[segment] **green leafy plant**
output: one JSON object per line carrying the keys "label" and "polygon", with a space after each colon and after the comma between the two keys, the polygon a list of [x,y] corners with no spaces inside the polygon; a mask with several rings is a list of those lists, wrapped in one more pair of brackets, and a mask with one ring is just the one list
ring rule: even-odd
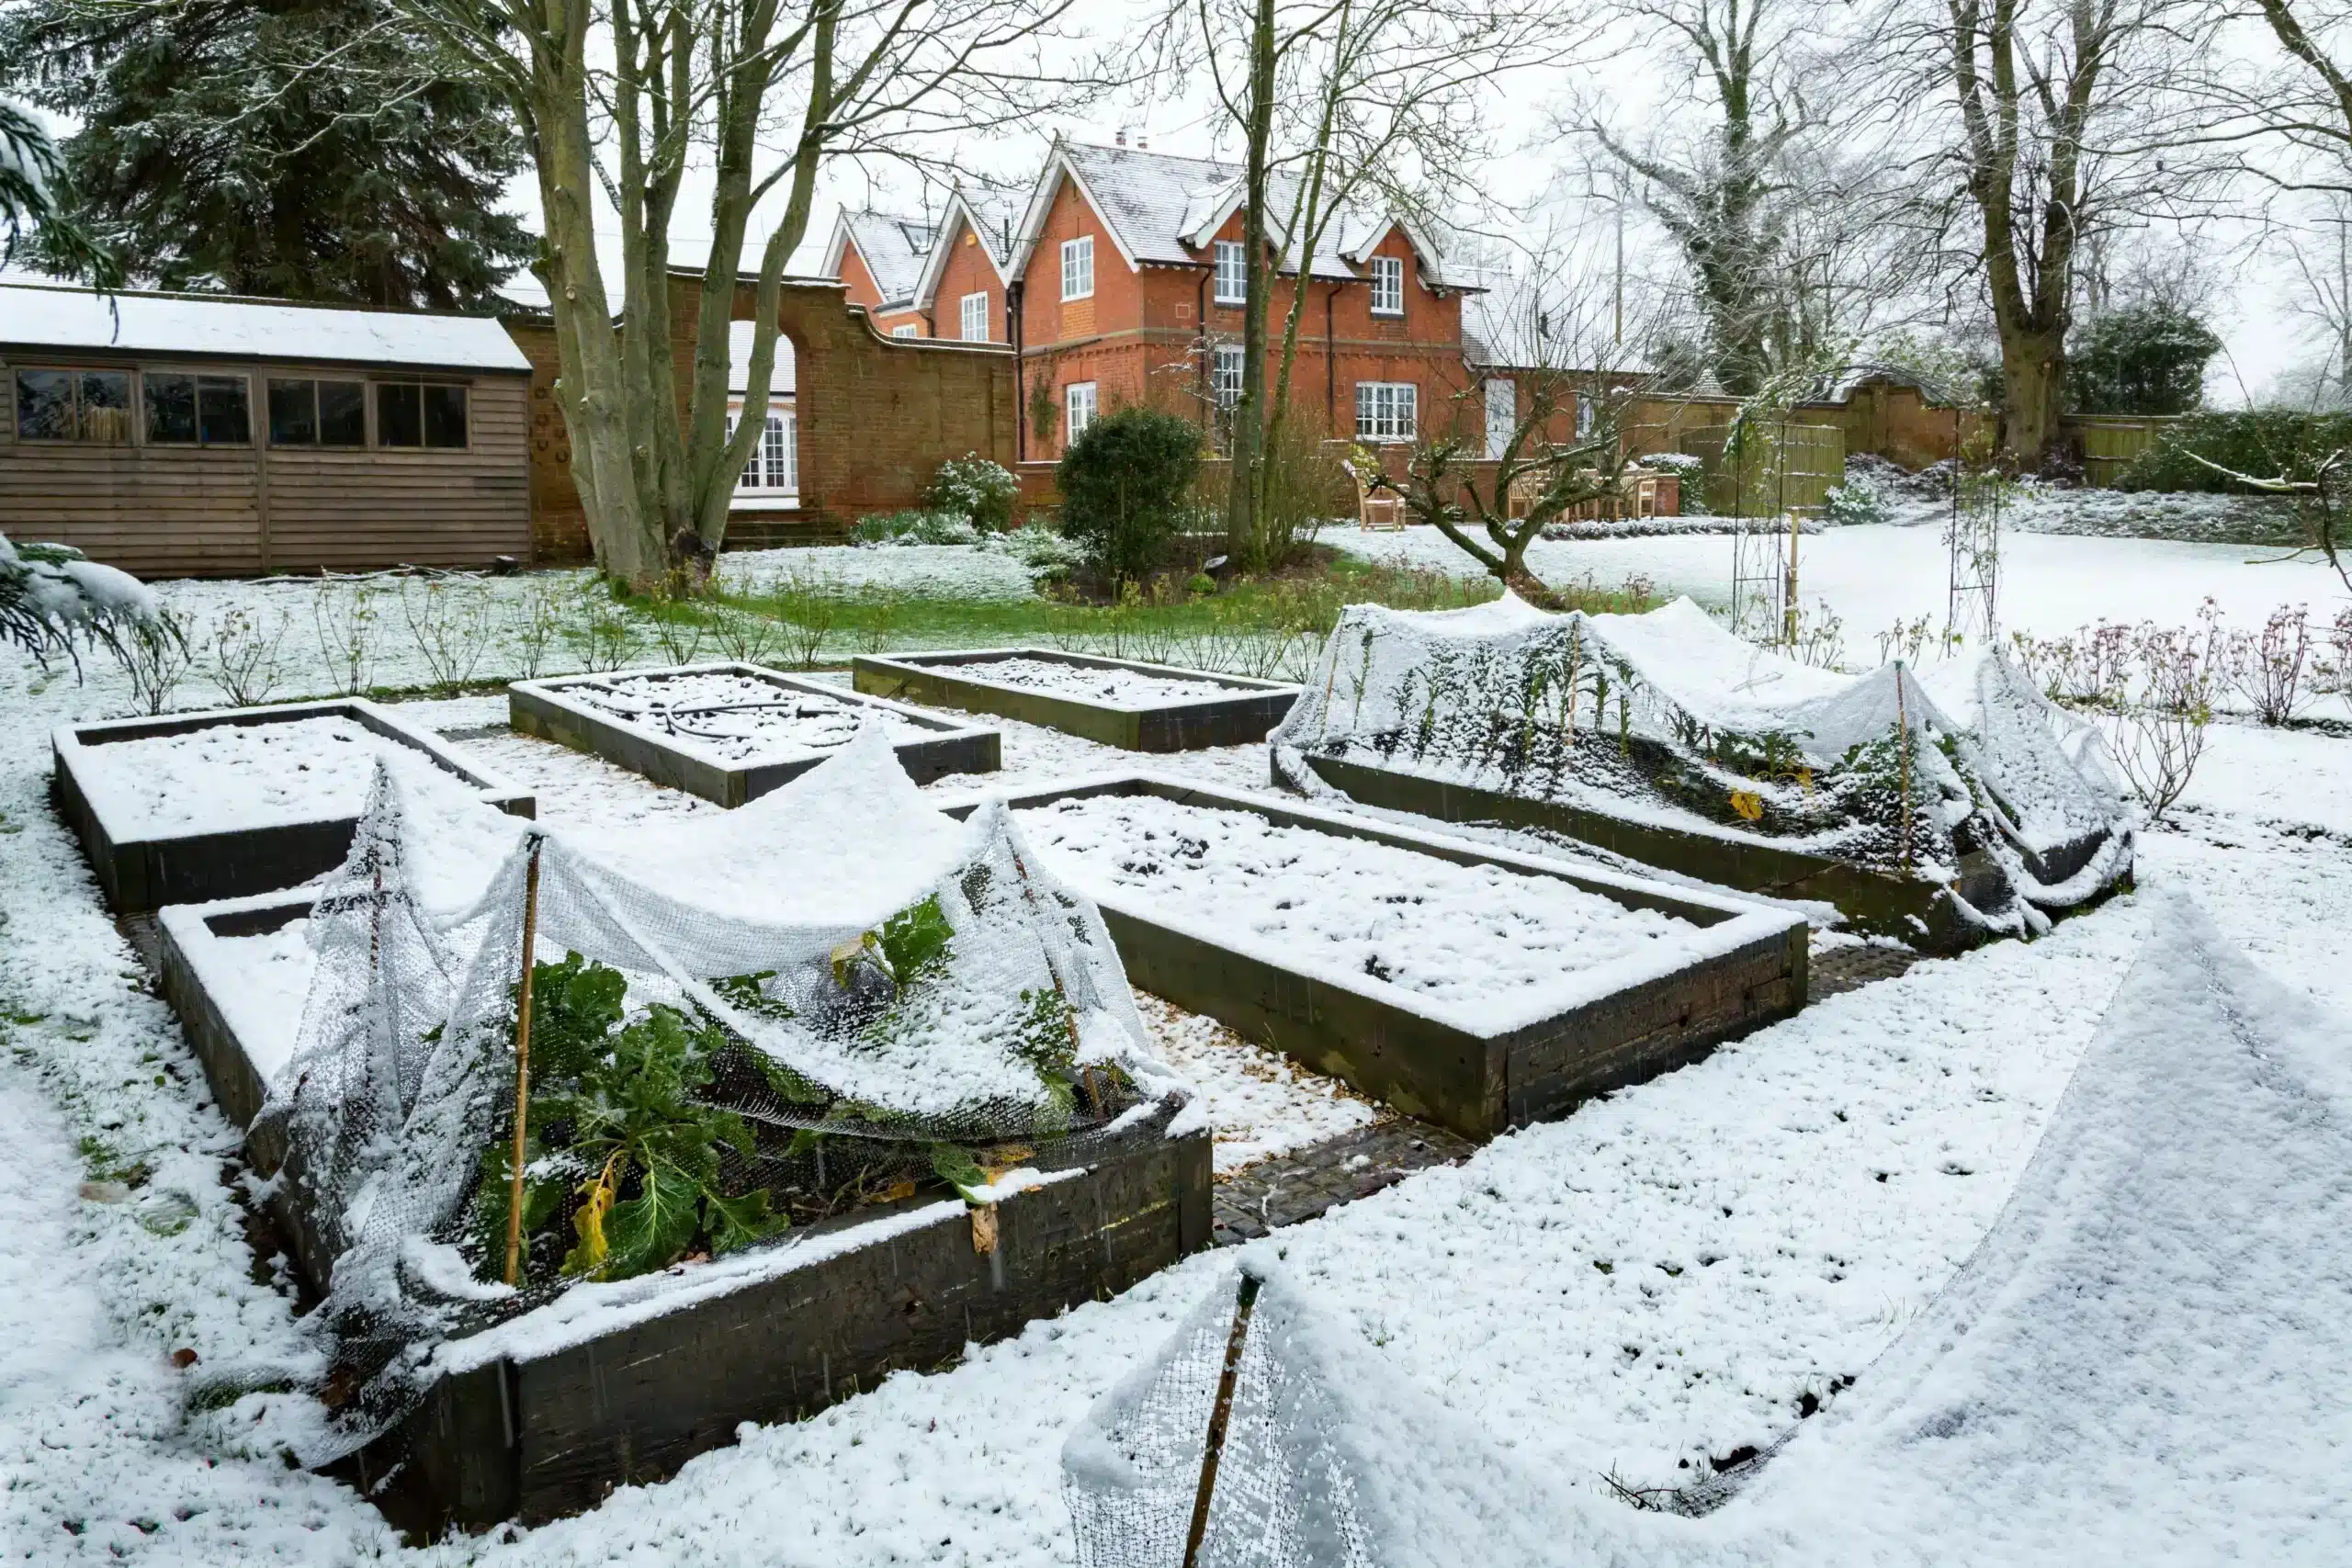
{"label": "green leafy plant", "polygon": [[1126,408],[1095,419],[1073,440],[1057,465],[1057,480],[1063,501],[1061,532],[1086,550],[1091,560],[1118,587],[1146,577],[1164,564],[1173,537],[1187,515],[1186,497],[1199,472],[1201,434],[1197,427],[1179,416],[1145,408]]}
{"label": "green leafy plant", "polygon": [[[741,1116],[695,1098],[714,1078],[713,1057],[728,1042],[716,1025],[662,1003],[625,1022],[627,979],[616,971],[571,953],[561,963],[534,965],[533,1089],[529,1102],[523,1222],[527,1235],[554,1224],[569,1196],[574,1241],[561,1259],[561,1274],[604,1280],[623,1279],[662,1269],[699,1248],[720,1254],[760,1240],[786,1225],[763,1190],[730,1190],[722,1175],[724,1152],[753,1156],[753,1134]],[[475,1209],[488,1255],[503,1245],[513,1172],[503,1140],[487,1157]]]}

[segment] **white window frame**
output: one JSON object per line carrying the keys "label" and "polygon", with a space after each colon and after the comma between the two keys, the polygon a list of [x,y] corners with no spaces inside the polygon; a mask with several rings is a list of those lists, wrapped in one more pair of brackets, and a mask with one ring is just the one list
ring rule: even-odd
{"label": "white window frame", "polygon": [[1219,305],[1244,305],[1247,299],[1247,254],[1244,243],[1220,240],[1213,243],[1214,276],[1211,294],[1213,302]]}
{"label": "white window frame", "polygon": [[1418,385],[1413,383],[1358,382],[1356,386],[1356,438],[1377,443],[1410,442],[1418,437]]}
{"label": "white window frame", "polygon": [[1065,389],[1065,445],[1074,441],[1099,415],[1098,385],[1092,381],[1068,384]]}
{"label": "white window frame", "polygon": [[1094,290],[1094,241],[1091,235],[1063,242],[1060,248],[1061,265],[1061,299],[1066,301],[1092,297]]}
{"label": "white window frame", "polygon": [[[797,495],[797,414],[794,410],[770,404],[762,440],[755,444],[737,483],[737,493],[748,496]],[[740,403],[729,411],[728,430],[730,440],[738,426],[741,412]]]}
{"label": "white window frame", "polygon": [[1371,312],[1376,316],[1399,317],[1405,313],[1404,288],[1405,262],[1401,257],[1376,255],[1371,258]]}
{"label": "white window frame", "polygon": [[963,342],[990,342],[990,317],[989,295],[984,291],[963,295],[959,302],[960,330]]}
{"label": "white window frame", "polygon": [[905,322],[892,326],[889,335],[894,339],[911,339],[920,336],[920,322]]}
{"label": "white window frame", "polygon": [[1243,344],[1235,343],[1221,343],[1214,345],[1211,373],[1211,387],[1213,400],[1217,408],[1228,411],[1238,406],[1243,388],[1247,352]]}

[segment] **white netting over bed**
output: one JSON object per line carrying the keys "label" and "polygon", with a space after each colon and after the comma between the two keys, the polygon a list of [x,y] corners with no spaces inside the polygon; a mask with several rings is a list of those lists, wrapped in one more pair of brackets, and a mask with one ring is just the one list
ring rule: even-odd
{"label": "white netting over bed", "polygon": [[2131,818],[2095,728],[2053,705],[1995,649],[1917,667],[1897,662],[1859,677],[1808,667],[1738,639],[1686,598],[1645,615],[1550,615],[1510,596],[1464,611],[1410,613],[1362,604],[1346,609],[1300,699],[1270,739],[1278,776],[1306,794],[1330,794],[1314,761],[1356,762],[1602,812],[1645,825],[1776,844],[1899,876],[1965,888],[1967,914],[1994,928],[2030,931],[2043,923],[2038,909],[2064,908],[2089,897],[2130,869]]}
{"label": "white netting over bed", "polygon": [[[1041,868],[1001,804],[957,823],[930,809],[874,727],[829,761],[743,809],[600,840],[531,827],[381,773],[349,859],[323,891],[309,926],[319,964],[298,1043],[270,1111],[285,1119],[300,1204],[334,1262],[327,1314],[360,1395],[345,1437],[364,1441],[414,1393],[413,1373],[438,1337],[527,1310],[580,1280],[616,1280],[773,1240],[796,1224],[929,1187],[971,1193],[1012,1166],[1074,1164],[1093,1139],[1170,1115],[1182,1092],[1155,1061],[1099,911]],[[526,908],[536,921],[519,1290],[504,1285]]]}

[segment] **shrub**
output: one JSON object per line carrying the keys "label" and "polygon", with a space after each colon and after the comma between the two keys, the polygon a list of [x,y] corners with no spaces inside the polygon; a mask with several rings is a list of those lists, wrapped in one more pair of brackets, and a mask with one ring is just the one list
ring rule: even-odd
{"label": "shrub", "polygon": [[965,516],[935,511],[908,510],[891,513],[868,514],[852,528],[853,538],[862,545],[953,545],[976,543],[980,533]]}
{"label": "shrub", "polygon": [[2352,442],[2352,413],[2264,410],[2198,412],[2184,417],[2121,471],[2114,487],[2124,491],[2247,493],[2249,489],[2207,464],[2256,478],[2308,478],[2320,460]]}
{"label": "shrub", "polygon": [[1841,526],[1883,523],[1887,515],[1885,498],[1869,473],[1849,469],[1845,479],[1824,494],[1824,508],[1827,520]]}
{"label": "shrub", "polygon": [[1185,497],[1199,472],[1201,434],[1196,425],[1174,414],[1129,407],[1098,418],[1073,441],[1057,466],[1064,534],[1085,550],[1090,559],[1118,585],[1134,581],[1161,567],[1186,512]]}
{"label": "shrub", "polygon": [[1034,520],[1021,527],[995,536],[986,542],[987,547],[1012,556],[1027,568],[1034,581],[1041,582],[1059,580],[1087,561],[1086,551],[1042,523]]}
{"label": "shrub", "polygon": [[1012,502],[1018,491],[1018,479],[1009,469],[975,453],[942,463],[923,500],[930,512],[962,517],[981,533],[1003,532],[1010,525]]}
{"label": "shrub", "polygon": [[2156,301],[2111,311],[2091,321],[2067,355],[2066,384],[2075,411],[2084,413],[2159,415],[2185,413],[2196,409],[2202,400],[2204,367],[2222,344],[2199,319],[2172,303]]}

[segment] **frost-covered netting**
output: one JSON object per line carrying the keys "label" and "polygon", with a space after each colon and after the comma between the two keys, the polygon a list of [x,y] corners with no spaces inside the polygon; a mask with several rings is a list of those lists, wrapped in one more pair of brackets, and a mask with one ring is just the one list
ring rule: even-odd
{"label": "frost-covered netting", "polygon": [[[1300,1287],[1265,1258],[1251,1255],[1243,1266],[1262,1280],[1246,1325],[1198,1562],[1202,1568],[1365,1568],[1571,1561],[1561,1554],[1590,1540],[1546,1485],[1509,1462],[1455,1416],[1402,1386],[1319,1319]],[[1082,1568],[1180,1568],[1194,1511],[1210,1421],[1226,1369],[1238,1292],[1229,1281],[1212,1291],[1158,1354],[1101,1399],[1063,1447],[1063,1478]]]}
{"label": "frost-covered netting", "polygon": [[2195,907],[2182,899],[2156,910],[2151,941],[2120,989],[2001,1217],[1951,1283],[1828,1415],[1767,1472],[1753,1495],[1718,1517],[1739,1527],[1807,1512],[1837,1520],[1838,1534],[1892,1543],[1826,1560],[1965,1562],[2344,1562],[2352,1546],[2352,1031],[2229,948]]}
{"label": "frost-covered netting", "polygon": [[1643,615],[1546,615],[1507,593],[1500,601],[1459,611],[1412,613],[1359,604],[1345,611],[1299,701],[1270,739],[1279,776],[1309,795],[1330,793],[1310,764],[1316,758],[1365,763],[1593,809],[1649,825],[1781,845],[1899,877],[1952,886],[1966,912],[1995,929],[2037,930],[2042,910],[2079,904],[2130,869],[2131,819],[2094,728],[2054,706],[1995,649],[1916,668],[1897,661],[1860,678],[1811,668],[1739,640],[1686,599]]}
{"label": "frost-covered netting", "polygon": [[[326,1314],[360,1393],[346,1435],[362,1441],[403,1407],[435,1340],[528,1310],[579,1280],[623,1279],[767,1242],[808,1221],[931,1187],[983,1200],[998,1171],[1078,1161],[1094,1138],[1171,1111],[1182,1091],[1150,1057],[1123,970],[1096,908],[1041,868],[1001,804],[958,824],[930,809],[875,726],[819,768],[741,810],[600,839],[528,828],[382,773],[347,863],[323,891],[309,924],[317,973],[272,1114],[285,1117],[300,1206],[334,1264]],[[526,907],[537,920],[519,1290],[504,1285]]]}

